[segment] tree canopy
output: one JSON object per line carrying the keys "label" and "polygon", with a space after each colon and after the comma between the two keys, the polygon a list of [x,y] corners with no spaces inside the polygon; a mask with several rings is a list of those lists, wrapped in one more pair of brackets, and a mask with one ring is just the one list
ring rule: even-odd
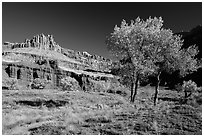
{"label": "tree canopy", "polygon": [[183,41],[179,35],[174,35],[170,29],[163,29],[163,21],[161,17],[157,18],[157,17],[152,18],[150,17],[144,21],[138,17],[129,24],[124,20],[121,23],[119,27],[116,25],[113,32],[110,35],[107,40],[107,45],[108,49],[112,54],[114,56],[120,61],[120,67],[124,69],[124,68],[128,68],[125,73],[129,73],[131,80],[133,83],[133,87],[135,87],[135,93],[137,88],[138,82],[141,76],[153,74],[157,77],[157,85],[155,91],[155,99],[157,98],[158,90],[159,83],[160,81],[159,77],[162,72],[165,71],[170,73],[178,69],[182,75],[188,74],[189,72],[197,70],[198,66],[198,61],[194,58],[198,51],[195,46],[191,46],[187,49],[182,49]]}

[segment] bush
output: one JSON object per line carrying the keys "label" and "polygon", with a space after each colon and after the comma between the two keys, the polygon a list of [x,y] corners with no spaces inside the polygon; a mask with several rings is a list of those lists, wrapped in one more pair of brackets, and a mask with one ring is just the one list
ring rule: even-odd
{"label": "bush", "polygon": [[112,81],[114,80],[110,81],[112,80],[104,81],[103,80],[97,81],[93,80],[89,80],[89,90],[96,92],[105,92],[109,93],[118,94],[124,96],[125,96],[128,94],[126,93],[127,89],[118,81]]}
{"label": "bush", "polygon": [[187,81],[184,81],[182,87],[181,91],[184,92],[184,97],[186,102],[187,101],[187,97],[188,99],[192,94],[193,93],[197,92],[198,90],[197,84],[193,81],[191,80]]}
{"label": "bush", "polygon": [[123,86],[125,85],[123,85],[118,82],[112,82],[107,90],[108,93],[112,93],[117,94],[124,96],[128,95],[127,94],[128,89]]}
{"label": "bush", "polygon": [[198,88],[196,83],[194,81],[188,80],[190,81],[184,81],[182,87],[182,89],[186,92],[192,92],[190,93],[197,91],[197,87]]}
{"label": "bush", "polygon": [[181,84],[179,82],[176,86],[175,84],[175,90],[179,92],[182,92],[183,89]]}
{"label": "bush", "polygon": [[18,80],[15,78],[7,78],[3,80],[2,85],[3,88],[11,90],[18,90],[19,89]]}
{"label": "bush", "polygon": [[190,99],[189,100],[188,104],[189,104],[194,107],[196,107],[202,105],[202,93],[197,92],[192,94]]}
{"label": "bush", "polygon": [[69,77],[64,77],[66,78],[62,78],[60,82],[60,83],[62,90],[65,90],[63,91],[68,90],[70,91],[71,89],[71,91],[75,90],[79,90],[80,88],[78,81],[76,79]]}
{"label": "bush", "polygon": [[34,79],[31,85],[31,88],[34,89],[43,89],[47,86],[46,85],[50,83],[50,81],[43,79],[37,78],[35,79]]}
{"label": "bush", "polygon": [[89,78],[89,83],[87,83],[87,85],[86,90],[96,92],[105,92],[107,87],[109,87],[109,83],[108,83],[104,81],[98,81],[90,79]]}
{"label": "bush", "polygon": [[198,87],[197,90],[199,93],[202,93],[202,87]]}

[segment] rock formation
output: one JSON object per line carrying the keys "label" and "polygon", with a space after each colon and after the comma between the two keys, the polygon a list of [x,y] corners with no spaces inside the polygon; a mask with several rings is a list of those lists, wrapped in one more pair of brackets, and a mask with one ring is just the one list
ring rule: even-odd
{"label": "rock formation", "polygon": [[32,83],[34,79],[38,78],[52,81],[54,87],[60,86],[60,80],[64,77],[68,76],[73,77],[80,83],[82,88],[86,84],[87,78],[98,79],[104,79],[113,78],[113,75],[109,74],[110,70],[109,69],[112,62],[108,59],[96,55],[92,55],[86,52],[81,52],[63,48],[58,45],[54,40],[53,35],[49,35],[39,34],[41,35],[34,36],[31,40],[27,39],[22,43],[15,43],[5,42],[2,49],[2,56],[3,56],[2,60],[3,70],[7,73],[9,77],[18,79],[20,81],[24,81],[25,85],[31,82]]}

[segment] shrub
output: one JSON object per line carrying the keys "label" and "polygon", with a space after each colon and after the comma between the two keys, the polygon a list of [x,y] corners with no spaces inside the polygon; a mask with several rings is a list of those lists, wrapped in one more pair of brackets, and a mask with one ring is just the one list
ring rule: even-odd
{"label": "shrub", "polygon": [[202,87],[198,87],[197,90],[199,93],[202,93]]}
{"label": "shrub", "polygon": [[192,94],[190,99],[189,100],[188,104],[189,104],[194,107],[198,107],[198,106],[202,105],[202,93],[197,92]]}
{"label": "shrub", "polygon": [[18,90],[19,89],[18,80],[15,78],[7,78],[3,80],[2,85],[3,88],[11,90]]}
{"label": "shrub", "polygon": [[119,81],[115,80],[110,80],[106,81],[100,80],[102,81],[97,81],[91,80],[92,85],[91,89],[92,87],[92,91],[99,92],[105,92],[109,93],[118,94],[124,96],[128,95],[127,94],[126,91],[127,93],[127,88],[124,87],[124,85],[122,85]]}
{"label": "shrub", "polygon": [[107,87],[109,86],[107,82],[103,81],[89,80],[88,90],[90,90],[94,92],[105,92]]}
{"label": "shrub", "polygon": [[95,80],[96,79],[89,78],[84,84],[85,88],[83,90],[87,91],[98,92],[105,92],[109,93],[118,94],[124,96],[128,95],[127,94],[127,90],[129,90],[123,86],[125,85],[123,85],[116,79],[107,79],[103,80],[99,79]]}
{"label": "shrub", "polygon": [[175,90],[179,92],[182,92],[183,89],[181,84],[179,83],[175,85]]}
{"label": "shrub", "polygon": [[126,87],[118,82],[113,82],[113,84],[112,82],[107,90],[108,93],[112,93],[122,95],[122,96],[126,96],[127,94],[127,90],[129,89],[125,88]]}
{"label": "shrub", "polygon": [[62,78],[60,82],[60,83],[62,90],[65,90],[63,91],[67,90],[71,90],[71,91],[75,90],[79,90],[80,88],[78,81],[76,79],[69,77],[64,77],[66,78]]}
{"label": "shrub", "polygon": [[197,87],[197,88],[196,92],[192,93],[190,100],[189,98],[190,101],[190,103],[189,101],[190,105],[196,107],[202,105],[202,87]]}
{"label": "shrub", "polygon": [[190,80],[188,81],[184,81],[182,87],[183,91],[186,92],[192,93],[197,91],[197,87],[198,88],[196,83]]}
{"label": "shrub", "polygon": [[190,81],[184,81],[182,86],[182,90],[180,91],[182,91],[186,94],[185,95],[184,97],[186,101],[188,100],[186,99],[192,95],[190,94],[197,92],[198,90],[197,84],[193,81],[189,80]]}
{"label": "shrub", "polygon": [[46,85],[50,83],[50,81],[43,79],[37,78],[35,79],[34,79],[31,85],[31,88],[34,89],[43,89],[47,86]]}

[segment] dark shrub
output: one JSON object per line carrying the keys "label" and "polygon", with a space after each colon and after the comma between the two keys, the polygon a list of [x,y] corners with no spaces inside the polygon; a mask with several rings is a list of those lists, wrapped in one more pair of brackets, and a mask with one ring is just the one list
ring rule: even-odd
{"label": "dark shrub", "polygon": [[185,98],[190,97],[191,94],[197,91],[197,84],[194,82],[190,80],[188,81],[184,81],[182,86],[182,90],[185,94]]}
{"label": "dark shrub", "polygon": [[37,78],[35,79],[34,79],[31,85],[31,88],[34,89],[44,89],[45,88],[47,84],[51,83],[51,81],[43,79]]}
{"label": "dark shrub", "polygon": [[3,78],[2,84],[2,88],[5,89],[14,90],[18,90],[19,89],[18,80],[15,78],[5,78],[4,80]]}
{"label": "dark shrub", "polygon": [[[194,81],[188,80],[190,81],[184,81],[182,85],[183,86],[178,86],[177,84],[177,91],[184,92],[184,100],[183,98],[184,103],[187,103],[188,100],[192,100],[190,101],[193,102],[191,101],[196,102],[197,95],[197,93],[198,95],[201,90],[201,88],[198,88],[196,83]],[[199,100],[198,102],[200,102]]]}
{"label": "dark shrub", "polygon": [[80,90],[80,87],[78,81],[76,79],[69,77],[64,77],[66,78],[62,78],[60,82],[61,87],[64,92],[66,90],[71,91],[69,90],[73,91],[76,90]]}

